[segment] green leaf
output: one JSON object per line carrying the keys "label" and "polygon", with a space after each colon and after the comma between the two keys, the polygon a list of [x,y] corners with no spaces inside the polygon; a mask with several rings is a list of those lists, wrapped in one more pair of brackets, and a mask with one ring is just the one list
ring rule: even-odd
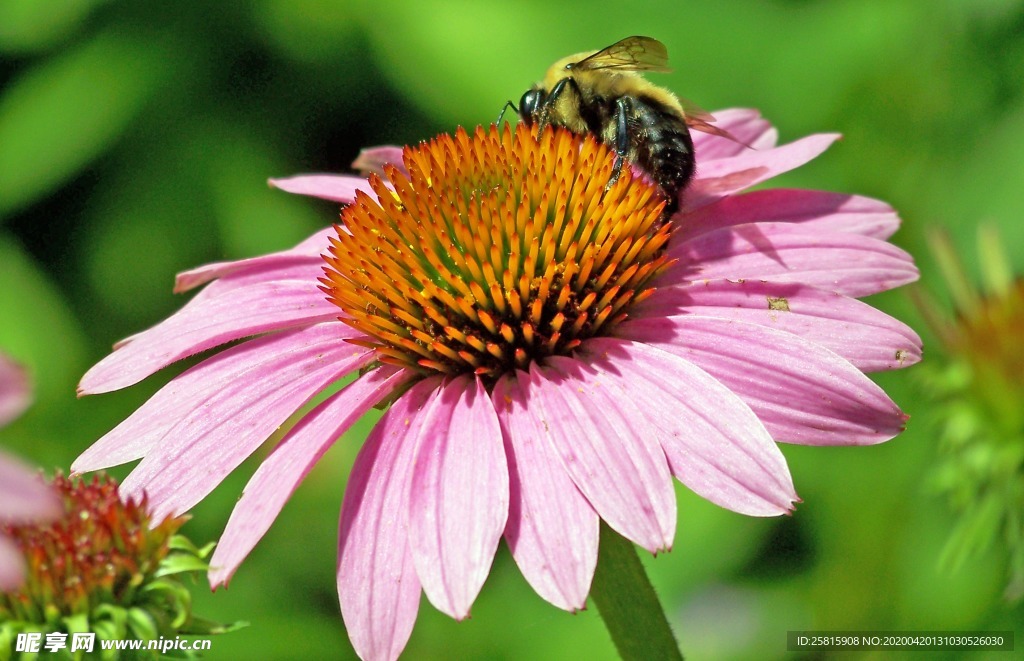
{"label": "green leaf", "polygon": [[180,629],[188,620],[191,614],[192,597],[190,591],[183,585],[175,579],[157,579],[147,584],[142,591],[145,595],[147,604],[146,609],[155,616],[158,615],[167,620],[170,627],[175,630]]}
{"label": "green leaf", "polygon": [[249,627],[250,623],[246,621],[238,621],[230,623],[222,623],[202,618],[192,618],[186,627],[184,627],[180,633],[184,635],[204,636],[228,633],[232,633],[239,630]]}
{"label": "green leaf", "polygon": [[91,628],[99,636],[107,639],[122,638],[127,634],[127,623],[128,613],[124,607],[106,604],[101,604],[94,609],[91,615]]}
{"label": "green leaf", "polygon": [[197,547],[189,538],[184,535],[174,535],[169,541],[168,546],[171,551],[184,552],[195,556],[199,558],[205,558],[212,552],[216,545],[216,542],[209,542],[201,548]]}
{"label": "green leaf", "polygon": [[184,573],[197,572],[206,572],[209,568],[209,564],[200,558],[183,554],[175,554],[165,559],[161,564],[160,568],[155,572],[155,576],[161,578]]}
{"label": "green leaf", "polygon": [[64,625],[66,630],[69,634],[78,633],[86,633],[90,631],[89,622],[89,616],[85,613],[76,613],[61,619]]}
{"label": "green leaf", "polygon": [[142,608],[131,608],[128,612],[128,622],[130,634],[134,637],[144,640],[151,640],[156,638],[159,634],[159,627],[157,623],[150,612]]}

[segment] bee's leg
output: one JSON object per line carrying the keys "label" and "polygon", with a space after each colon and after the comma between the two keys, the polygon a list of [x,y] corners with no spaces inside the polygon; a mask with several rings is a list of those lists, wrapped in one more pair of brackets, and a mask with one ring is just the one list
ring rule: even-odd
{"label": "bee's leg", "polygon": [[503,118],[506,110],[510,108],[512,109],[512,111],[518,115],[518,111],[515,105],[511,100],[507,100],[503,107],[502,107],[498,117],[495,123],[495,125],[500,127]]}
{"label": "bee's leg", "polygon": [[632,102],[626,97],[619,97],[615,102],[616,107],[612,118],[616,128],[615,147],[616,156],[611,176],[605,188],[610,188],[619,178],[630,145],[629,118],[632,114]]}
{"label": "bee's leg", "polygon": [[580,88],[574,78],[566,77],[558,81],[544,100],[539,112],[538,129],[538,135],[542,132],[545,126],[550,123],[547,118],[551,110],[565,91],[567,87],[573,90],[577,97],[577,99],[581,98]]}

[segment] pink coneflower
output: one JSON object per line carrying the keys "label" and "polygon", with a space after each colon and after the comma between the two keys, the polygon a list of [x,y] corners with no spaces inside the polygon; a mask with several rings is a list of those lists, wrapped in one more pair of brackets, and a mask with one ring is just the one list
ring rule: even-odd
{"label": "pink coneflower", "polygon": [[373,151],[362,162],[381,164],[384,177],[310,176],[274,182],[283,189],[347,203],[340,226],[319,233],[290,251],[203,267],[179,275],[178,291],[210,283],[173,317],[124,341],[81,380],[83,395],[129,386],[178,359],[252,335],[181,374],[74,462],[77,472],[143,459],[121,486],[130,495],[147,494],[157,517],[190,509],[295,413],[338,379],[357,372],[358,378],[305,415],[256,471],[234,511],[211,563],[211,584],[224,584],[267,529],[291,493],[331,444],[371,406],[391,402],[356,459],[341,510],[338,585],[343,616],[356,651],[365,658],[396,657],[409,638],[422,590],[437,608],[459,620],[467,616],[503,535],[525,578],[545,600],[570,611],[584,607],[597,557],[599,520],[652,553],[672,546],[676,520],[672,475],[704,498],[741,513],[764,517],[789,512],[797,497],[778,441],[820,445],[878,443],[899,434],[906,416],[863,372],[903,367],[920,359],[920,340],[907,326],[854,299],[917,279],[911,256],[886,242],[899,223],[888,205],[860,197],[802,190],[740,191],[811,160],[838,137],[823,134],[775,148],[775,131],[752,110],[721,112],[718,125],[754,149],[710,135],[694,135],[699,171],[672,220],[662,223],[663,202],[651,185],[627,172],[608,187],[614,155],[598,142],[549,127],[539,139],[526,128],[461,131],[412,148]]}
{"label": "pink coneflower", "polygon": [[[60,513],[60,501],[35,471],[0,451],[0,523],[19,523],[50,518]],[[25,410],[31,399],[31,391],[25,370],[0,353],[0,426],[5,425]],[[8,537],[0,533],[0,592],[18,587],[23,579],[25,566],[22,555]]]}

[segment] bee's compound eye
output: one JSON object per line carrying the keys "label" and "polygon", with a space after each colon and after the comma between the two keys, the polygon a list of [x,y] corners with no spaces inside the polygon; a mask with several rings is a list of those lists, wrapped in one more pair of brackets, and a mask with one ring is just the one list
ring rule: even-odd
{"label": "bee's compound eye", "polygon": [[544,95],[543,91],[539,89],[531,89],[524,93],[519,104],[519,113],[521,118],[524,122],[529,123],[538,110],[543,101]]}

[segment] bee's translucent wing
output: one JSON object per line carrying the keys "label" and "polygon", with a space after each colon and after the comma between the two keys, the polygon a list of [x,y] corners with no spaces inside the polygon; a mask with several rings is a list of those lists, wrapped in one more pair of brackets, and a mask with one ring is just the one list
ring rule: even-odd
{"label": "bee's translucent wing", "polygon": [[729,132],[713,124],[716,120],[712,114],[687,99],[679,98],[680,103],[684,111],[684,120],[688,128],[725,138],[751,149],[751,146],[739,140]]}
{"label": "bee's translucent wing", "polygon": [[594,70],[610,69],[615,70],[655,72],[670,72],[671,70],[667,65],[668,57],[666,48],[659,40],[642,36],[631,36],[598,51],[578,62],[567,65],[567,69]]}

